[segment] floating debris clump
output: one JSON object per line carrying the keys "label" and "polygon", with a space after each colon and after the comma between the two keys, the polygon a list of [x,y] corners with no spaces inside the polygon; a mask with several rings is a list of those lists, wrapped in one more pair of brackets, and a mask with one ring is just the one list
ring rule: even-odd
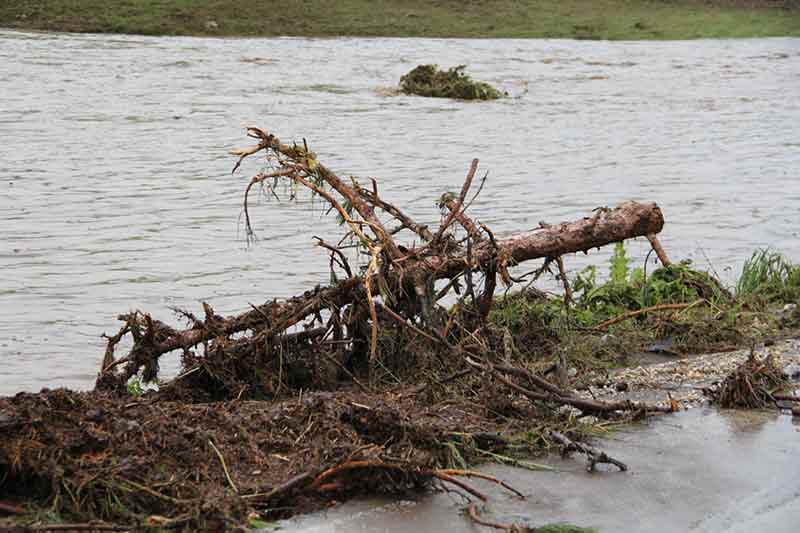
{"label": "floating debris clump", "polygon": [[465,65],[460,65],[446,70],[440,70],[437,65],[429,64],[427,65],[420,65],[401,77],[400,86],[403,93],[429,97],[451,98],[466,100],[492,100],[501,98],[505,94],[487,83],[473,80],[470,76],[464,73]]}

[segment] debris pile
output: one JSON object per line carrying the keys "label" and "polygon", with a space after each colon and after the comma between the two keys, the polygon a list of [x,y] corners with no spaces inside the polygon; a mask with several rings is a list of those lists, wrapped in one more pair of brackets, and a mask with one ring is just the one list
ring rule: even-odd
{"label": "debris pile", "polygon": [[723,408],[748,408],[752,409],[763,408],[773,405],[781,397],[781,393],[790,388],[791,380],[775,362],[773,357],[769,355],[763,358],[758,358],[752,351],[750,357],[723,380],[719,387],[710,392],[713,402]]}
{"label": "debris pile", "polygon": [[[255,145],[232,152],[239,157],[234,172],[249,157],[263,154],[262,166],[245,188],[243,210],[248,238],[255,238],[248,202],[255,187],[276,198],[288,183],[292,199],[303,189],[337,213],[345,232],[339,243],[316,242],[329,255],[332,283],[284,300],[268,300],[238,315],[222,316],[204,303],[202,317],[180,309],[186,328],[177,328],[140,310],[118,316],[123,326],[108,341],[94,391],[86,393],[57,390],[0,399],[0,514],[19,515],[13,523],[30,531],[51,520],[75,520],[82,530],[128,530],[146,526],[192,530],[220,530],[316,509],[358,494],[402,494],[444,484],[480,501],[487,500],[475,481],[499,484],[520,498],[519,491],[468,467],[485,458],[524,466],[518,456],[552,448],[586,453],[591,468],[604,461],[625,470],[627,465],[582,442],[593,427],[609,420],[626,420],[678,410],[676,401],[655,403],[587,398],[577,393],[591,363],[581,363],[581,348],[603,364],[618,364],[628,335],[640,340],[644,329],[677,338],[729,316],[736,320],[732,296],[712,278],[669,261],[656,236],[665,222],[657,205],[633,202],[595,210],[587,217],[501,238],[466,212],[486,180],[472,193],[479,160],[472,160],[459,192],[441,196],[442,221],[436,229],[421,224],[382,196],[377,183],[342,178],[320,162],[306,142],[287,144],[265,129],[247,128]],[[629,269],[622,244],[616,244],[610,281],[600,285],[588,271],[569,281],[562,256],[636,238],[647,237],[663,267],[650,274]],[[564,298],[543,295],[530,285],[552,268],[564,287]],[[169,353],[181,354],[182,371],[170,381],[159,378],[159,359]],[[748,379],[737,385],[773,393],[778,382]],[[537,258],[545,263],[524,275],[512,275],[510,268]],[[494,297],[499,285],[527,287],[515,295]],[[748,376],[776,377],[768,367],[752,368]],[[142,393],[144,383],[158,383],[158,390]],[[466,514],[483,525],[476,506]],[[354,252],[362,259],[360,269],[350,264]]]}
{"label": "debris pile", "polygon": [[505,95],[490,84],[473,80],[470,76],[464,73],[466,66],[461,65],[445,70],[440,70],[437,65],[429,64],[425,65],[419,65],[401,77],[400,88],[402,93],[428,97],[449,98],[467,100],[492,100],[501,98]]}

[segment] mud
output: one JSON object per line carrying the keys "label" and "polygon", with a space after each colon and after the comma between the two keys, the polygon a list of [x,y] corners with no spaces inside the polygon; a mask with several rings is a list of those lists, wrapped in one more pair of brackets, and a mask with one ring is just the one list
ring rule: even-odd
{"label": "mud", "polygon": [[[796,477],[796,457],[800,454],[799,423],[790,416],[772,411],[736,411],[701,408],[653,420],[650,424],[627,428],[603,440],[604,449],[627,462],[631,471],[587,473],[583,459],[576,457],[564,460],[554,457],[542,461],[557,470],[533,472],[496,465],[487,466],[482,470],[506,479],[528,495],[527,501],[515,500],[493,489],[489,492],[493,503],[485,509],[484,516],[495,520],[535,525],[551,522],[568,522],[606,532],[700,532],[705,533],[761,531],[788,533],[796,531],[800,500]],[[282,529],[307,533],[359,532],[414,533],[421,531],[472,531],[469,519],[457,512],[462,504],[459,498],[445,493],[397,502],[378,498],[354,501],[328,511],[279,523]]]}

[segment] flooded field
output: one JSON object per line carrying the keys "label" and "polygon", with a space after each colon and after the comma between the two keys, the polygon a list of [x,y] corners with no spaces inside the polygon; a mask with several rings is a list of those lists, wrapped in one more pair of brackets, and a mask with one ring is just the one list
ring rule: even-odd
{"label": "flooded field", "polygon": [[[754,248],[769,245],[800,261],[800,39],[767,39],[660,43],[390,39],[206,39],[40,34],[0,31],[0,348],[0,394],[58,386],[91,388],[103,348],[101,333],[116,330],[115,314],[139,307],[165,318],[173,305],[198,310],[200,300],[209,300],[220,313],[233,313],[268,299],[291,295],[328,280],[327,256],[312,246],[311,235],[336,235],[338,227],[311,204],[265,199],[253,215],[259,243],[246,246],[240,214],[244,185],[258,166],[252,163],[232,177],[230,148],[244,145],[243,125],[258,124],[286,138],[306,139],[322,160],[342,174],[378,177],[383,195],[422,220],[435,221],[439,215],[434,202],[443,192],[458,188],[471,158],[478,157],[490,180],[471,214],[499,231],[510,232],[583,216],[594,208],[627,199],[654,200],[662,206],[667,223],[661,240],[674,258],[690,258],[702,267],[713,266],[727,282]],[[395,96],[390,89],[417,63],[467,64],[472,75],[507,90],[511,98],[485,104]],[[566,260],[572,270],[605,259],[606,251]],[[642,258],[649,246],[644,240],[629,245],[633,257]]]}

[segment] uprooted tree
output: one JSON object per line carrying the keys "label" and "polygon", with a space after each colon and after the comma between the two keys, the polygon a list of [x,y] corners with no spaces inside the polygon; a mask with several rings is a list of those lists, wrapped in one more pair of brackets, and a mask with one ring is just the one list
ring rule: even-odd
{"label": "uprooted tree", "polygon": [[[419,223],[381,196],[375,179],[366,188],[354,178],[344,179],[319,162],[306,143],[288,145],[266,130],[250,127],[247,134],[258,144],[231,152],[239,157],[234,173],[246,158],[263,153],[266,168],[251,178],[244,195],[244,214],[248,236],[252,235],[248,202],[254,186],[266,187],[272,195],[281,180],[307,189],[337,212],[347,231],[337,245],[318,240],[317,244],[329,251],[333,284],[282,301],[272,300],[235,316],[221,317],[206,303],[202,319],[182,310],[191,326],[179,331],[141,311],[120,316],[124,327],[110,339],[98,381],[98,388],[119,388],[139,372],[146,382],[157,378],[159,357],[177,350],[182,352],[184,371],[174,380],[208,392],[211,397],[273,397],[283,390],[327,387],[322,366],[364,389],[380,382],[381,375],[402,373],[402,367],[432,365],[461,372],[482,369],[508,381],[509,369],[495,366],[493,353],[504,357],[502,332],[494,331],[487,322],[498,278],[506,285],[531,281],[552,263],[557,266],[568,290],[561,256],[640,236],[650,239],[663,262],[668,261],[655,237],[665,223],[658,205],[627,202],[615,208],[599,208],[582,220],[552,225],[542,223],[536,230],[500,238],[465,212],[478,193],[469,198],[479,161],[473,160],[459,193],[444,195],[439,202],[444,217],[436,230]],[[626,407],[576,399],[554,386],[528,379],[528,396],[600,413]],[[537,258],[545,258],[545,266],[517,279],[509,273],[509,267]],[[425,362],[402,360],[410,343],[428,343],[432,348]],[[351,267],[342,245],[348,242],[369,258],[358,272]],[[126,334],[133,338],[129,354],[115,360],[114,348]],[[450,309],[439,303],[452,293],[459,298]],[[411,233],[415,244],[401,245],[396,237]],[[393,339],[383,334],[391,330]]]}
{"label": "uprooted tree", "polygon": [[[212,531],[228,522],[244,523],[253,511],[268,519],[286,516],[362,493],[400,493],[442,483],[484,502],[488,497],[462,480],[467,477],[495,482],[521,495],[493,477],[466,469],[483,456],[516,464],[514,457],[497,454],[518,449],[519,435],[537,434],[542,447],[558,446],[587,455],[590,469],[607,462],[622,470],[628,466],[583,443],[575,419],[588,414],[595,419],[674,411],[678,406],[598,401],[569,390],[563,359],[554,380],[533,370],[514,348],[512,334],[488,318],[498,284],[530,284],[552,266],[564,284],[566,301],[571,297],[561,256],[645,235],[664,264],[669,263],[655,236],[665,222],[657,205],[628,202],[613,209],[600,208],[585,218],[502,238],[467,214],[479,161],[472,161],[460,192],[441,197],[442,220],[438,228],[428,228],[382,197],[374,180],[364,187],[354,178],[343,179],[320,163],[305,143],[288,145],[261,128],[247,129],[256,145],[233,152],[240,157],[234,171],[249,157],[264,154],[263,170],[250,179],[244,194],[244,220],[251,237],[249,200],[256,186],[277,197],[282,182],[322,198],[340,216],[345,232],[339,243],[316,242],[329,252],[332,283],[284,300],[271,300],[235,316],[220,316],[203,303],[204,316],[178,311],[190,324],[179,330],[139,310],[120,316],[123,326],[108,341],[95,392],[81,393],[59,390],[0,399],[0,506],[0,512],[22,515],[26,512],[16,501],[80,520],[112,520],[116,524],[78,523],[77,530],[128,530],[143,526]],[[182,357],[182,371],[152,394],[136,399],[126,393],[132,378],[151,381],[158,377],[160,357],[177,351]],[[477,523],[501,529],[524,530],[513,524],[491,523],[471,504],[468,515]],[[544,264],[517,278],[508,269],[538,257]],[[359,269],[351,267],[352,250],[366,258]],[[548,419],[534,433],[531,423]]]}

